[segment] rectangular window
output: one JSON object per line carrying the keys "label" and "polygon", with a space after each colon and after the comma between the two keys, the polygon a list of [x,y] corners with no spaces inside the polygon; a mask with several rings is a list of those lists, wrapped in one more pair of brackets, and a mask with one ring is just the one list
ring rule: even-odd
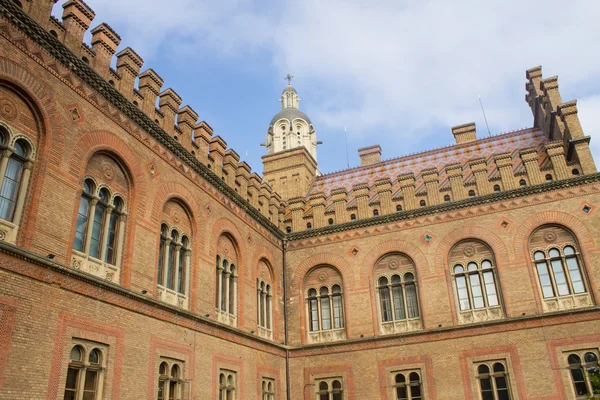
{"label": "rectangular window", "polygon": [[182,400],[184,397],[184,361],[161,357],[159,361],[158,374],[158,379],[157,400]]}
{"label": "rectangular window", "polygon": [[331,378],[317,379],[315,382],[315,386],[317,390],[316,397],[317,400],[342,400],[345,398],[343,388],[343,381],[342,377]]}
{"label": "rectangular window", "polygon": [[422,374],[420,369],[415,370],[393,371],[391,374],[391,386],[393,390],[393,394],[392,399],[397,400],[423,400],[423,386],[421,378]]}
{"label": "rectangular window", "polygon": [[100,400],[102,396],[103,383],[106,370],[108,350],[108,346],[106,345],[79,339],[74,339],[70,346],[69,365],[68,363],[64,394],[64,400]]}
{"label": "rectangular window", "polygon": [[475,364],[478,384],[481,398],[484,400],[509,400],[512,398],[510,389],[508,371],[505,360],[498,360],[496,361],[488,361]]}
{"label": "rectangular window", "polygon": [[14,158],[10,158],[7,167],[3,183],[0,192],[0,218],[5,220],[12,221],[14,211],[23,169],[23,162]]}

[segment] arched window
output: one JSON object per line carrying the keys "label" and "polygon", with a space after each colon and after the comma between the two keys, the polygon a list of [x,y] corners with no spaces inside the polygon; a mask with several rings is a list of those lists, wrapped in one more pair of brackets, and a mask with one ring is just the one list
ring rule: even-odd
{"label": "arched window", "polygon": [[258,332],[261,337],[272,338],[273,326],[272,328],[273,304],[273,294],[271,270],[264,260],[260,260],[258,267],[257,274],[260,278],[257,279],[257,318]]}
{"label": "arched window", "polygon": [[468,196],[471,197],[475,197],[476,195],[475,191],[471,189],[471,190],[468,191]]}
{"label": "arched window", "polygon": [[[32,163],[28,161],[28,156],[30,152],[28,143],[23,140],[17,140],[11,153],[8,157],[3,157],[0,166],[0,170],[3,174],[2,183],[0,187],[0,218],[12,222],[18,223],[17,217],[15,218],[19,197],[23,198],[26,190],[26,185],[23,185],[25,171],[29,170],[27,178],[28,183],[30,171],[32,167]],[[20,208],[22,211],[22,204]]]}
{"label": "arched window", "polygon": [[68,365],[64,396],[64,400],[97,400],[101,399],[102,393],[102,385],[106,368],[106,362],[104,358],[104,352],[102,348],[93,343],[85,343],[77,343],[71,348],[69,365]]}
{"label": "arched window", "polygon": [[292,231],[292,230],[291,226],[286,226],[286,233],[291,233]]}
{"label": "arched window", "polygon": [[420,371],[407,372],[398,372],[393,374],[394,378],[393,384],[395,395],[394,399],[399,400],[423,400],[423,390],[420,375]]}
{"label": "arched window", "polygon": [[421,329],[421,324],[419,306],[415,276],[415,266],[412,260],[404,254],[394,253],[382,257],[376,264],[374,268],[374,275],[379,305],[380,331],[383,334]]}
{"label": "arched window", "polygon": [[182,363],[170,361],[163,361],[160,363],[159,370],[158,393],[157,400],[183,400],[183,368],[181,364]]}
{"label": "arched window", "polygon": [[238,262],[236,247],[231,239],[227,236],[223,235],[219,239],[217,243],[217,279],[216,286],[217,308],[217,317],[219,321],[233,326],[237,326],[237,290],[238,270],[237,266]]}
{"label": "arched window", "polygon": [[80,197],[76,221],[75,235],[73,241],[73,252],[71,264],[76,268],[111,281],[119,282],[120,276],[119,269],[121,265],[126,223],[126,206],[130,188],[129,177],[117,161],[107,154],[99,153],[92,156],[88,163]]}
{"label": "arched window", "polygon": [[237,384],[237,377],[235,372],[231,371],[221,370],[219,376],[219,400],[237,400],[237,392],[236,388]]}
{"label": "arched window", "polygon": [[343,395],[342,378],[330,378],[328,379],[324,379],[318,380],[316,384],[317,388],[317,400],[343,400]]}
{"label": "arched window", "polygon": [[550,174],[546,174],[545,176],[545,180],[548,181],[552,181],[553,179],[552,175]]}
{"label": "arched window", "polygon": [[[500,318],[503,314],[501,307],[494,257],[493,253],[487,245],[481,242],[473,240],[465,240],[454,246],[450,253],[449,259],[457,307],[459,311],[459,323],[469,323]],[[474,312],[481,310],[486,312]]]}
{"label": "arched window", "polygon": [[545,311],[552,311],[577,307],[583,307],[591,305],[591,299],[583,270],[583,263],[579,248],[573,235],[565,229],[558,226],[543,226],[535,231],[530,238],[530,251],[532,258],[532,262],[536,270],[541,296],[544,300],[543,307]]}
{"label": "arched window", "polygon": [[567,361],[575,396],[578,398],[585,396],[592,396],[596,399],[596,395],[600,394],[600,371],[598,363],[598,355],[596,351],[583,351],[581,352],[573,352],[568,354]]}
{"label": "arched window", "polygon": [[572,171],[572,175],[576,176],[580,174],[579,169],[575,168]]}
{"label": "arched window", "polygon": [[308,222],[306,226],[308,230],[309,229],[312,229],[312,223]]}
{"label": "arched window", "polygon": [[373,212],[373,216],[379,216],[379,211],[378,209],[374,209]]}
{"label": "arched window", "polygon": [[275,383],[273,379],[266,378],[262,378],[262,395],[261,400],[275,400]]}
{"label": "arched window", "polygon": [[519,182],[519,186],[522,187],[528,186],[527,185],[527,184],[525,180],[523,179],[522,178]]}
{"label": "arched window", "polygon": [[420,207],[425,207],[426,205],[426,201],[424,200],[420,200]]}
{"label": "arched window", "polygon": [[331,218],[328,219],[328,224],[331,225],[333,225],[334,224],[334,220]]}
{"label": "arched window", "polygon": [[446,194],[444,197],[444,202],[450,202],[451,200],[451,199],[450,195]]}
{"label": "arched window", "polygon": [[493,188],[494,192],[500,192],[501,190],[500,185],[496,184]]}
{"label": "arched window", "polygon": [[479,389],[481,394],[481,398],[485,400],[509,400],[512,398],[506,368],[503,362],[494,362],[477,365],[477,379],[479,383]]}
{"label": "arched window", "polygon": [[350,216],[351,221],[352,220],[356,220],[356,214],[352,213]]}
{"label": "arched window", "polygon": [[402,207],[403,206],[399,204],[397,205],[396,206],[396,211],[398,212],[403,210]]}
{"label": "arched window", "polygon": [[315,342],[329,341],[345,339],[343,296],[341,277],[338,271],[331,267],[327,266],[323,266],[312,269],[305,279],[305,288],[308,320],[309,322],[309,342]]}
{"label": "arched window", "polygon": [[183,308],[188,308],[189,296],[189,279],[191,264],[192,239],[190,235],[192,228],[188,211],[179,201],[169,200],[163,208],[163,220],[160,231],[157,270],[157,297],[161,300],[173,305]]}

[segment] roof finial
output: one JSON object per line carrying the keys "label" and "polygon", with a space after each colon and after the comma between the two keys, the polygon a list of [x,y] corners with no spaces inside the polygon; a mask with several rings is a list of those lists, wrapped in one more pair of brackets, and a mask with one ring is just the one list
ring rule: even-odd
{"label": "roof finial", "polygon": [[288,85],[291,85],[291,82],[294,77],[290,74],[288,73],[284,79],[288,81]]}

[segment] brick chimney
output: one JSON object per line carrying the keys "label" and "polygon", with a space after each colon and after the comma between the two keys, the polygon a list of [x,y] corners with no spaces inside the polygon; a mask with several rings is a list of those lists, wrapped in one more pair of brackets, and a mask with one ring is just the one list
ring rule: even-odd
{"label": "brick chimney", "polygon": [[454,137],[457,145],[459,144],[471,141],[476,140],[476,126],[474,122],[452,127],[452,133]]}
{"label": "brick chimney", "polygon": [[371,165],[377,163],[381,161],[381,145],[372,145],[374,146],[365,147],[358,150],[359,155],[361,163],[361,166]]}

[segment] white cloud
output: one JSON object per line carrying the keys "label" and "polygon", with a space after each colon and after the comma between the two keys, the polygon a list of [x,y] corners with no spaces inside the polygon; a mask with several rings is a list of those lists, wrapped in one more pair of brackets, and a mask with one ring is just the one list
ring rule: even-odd
{"label": "white cloud", "polygon": [[[307,0],[295,2],[236,0],[211,1],[207,0],[101,0],[90,5],[108,22],[115,21],[127,28],[120,32],[125,45],[131,45],[145,58],[156,56],[161,45],[177,48],[188,55],[187,63],[205,56],[203,50],[212,51],[211,56],[244,57],[244,63],[252,64],[252,52],[267,53],[278,72],[273,78],[280,82],[283,74],[290,71],[298,77],[298,89],[308,105],[305,109],[325,137],[346,124],[357,141],[383,142],[400,139],[412,151],[432,141],[436,144],[452,142],[449,127],[476,120],[481,137],[486,133],[477,97],[480,92],[493,133],[522,128],[532,123],[531,114],[524,100],[525,69],[543,64],[545,77],[559,73],[564,100],[587,95],[591,100],[600,94],[600,54],[594,45],[600,41],[600,31],[596,19],[600,9],[600,3],[592,0],[573,0],[567,4],[557,0],[548,0],[543,3],[517,0],[491,1],[444,0],[414,1],[382,0]],[[582,109],[580,114],[588,126],[597,126],[598,120],[594,112]],[[443,139],[434,138],[441,130],[447,133]]]}
{"label": "white cloud", "polygon": [[596,162],[597,167],[600,167],[600,120],[599,116],[600,108],[600,94],[596,95],[587,96],[578,100],[578,112],[584,133],[593,137],[591,138],[590,146],[593,157]]}

